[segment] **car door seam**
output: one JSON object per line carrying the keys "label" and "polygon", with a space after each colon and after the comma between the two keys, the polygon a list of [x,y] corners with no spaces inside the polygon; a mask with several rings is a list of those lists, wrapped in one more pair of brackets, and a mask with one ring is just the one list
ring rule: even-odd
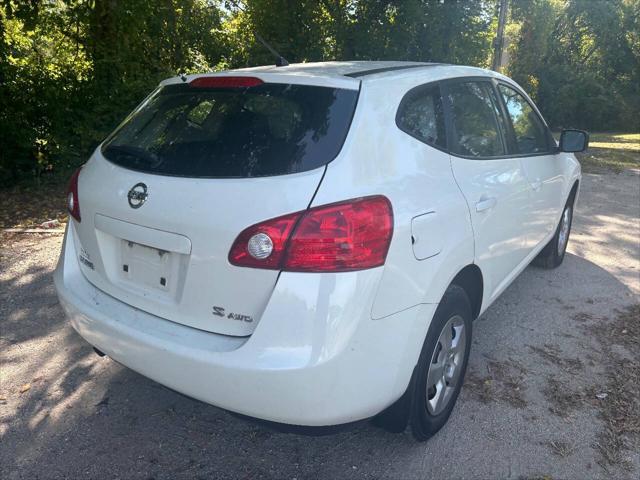
{"label": "car door seam", "polygon": [[452,158],[449,154],[449,161],[452,177],[466,205],[467,209],[469,223],[471,230],[472,234],[473,248],[473,258],[475,263],[476,255],[476,234],[474,228],[470,206],[469,200],[467,198],[463,190],[459,184],[454,171]]}

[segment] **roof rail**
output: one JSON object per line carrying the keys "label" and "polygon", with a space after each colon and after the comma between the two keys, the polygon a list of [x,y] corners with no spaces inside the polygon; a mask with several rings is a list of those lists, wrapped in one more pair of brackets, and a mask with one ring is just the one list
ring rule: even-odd
{"label": "roof rail", "polygon": [[413,64],[399,65],[387,67],[365,70],[344,74],[348,77],[357,78],[374,74],[407,69],[423,67],[444,65],[440,63],[421,63],[419,64]]}

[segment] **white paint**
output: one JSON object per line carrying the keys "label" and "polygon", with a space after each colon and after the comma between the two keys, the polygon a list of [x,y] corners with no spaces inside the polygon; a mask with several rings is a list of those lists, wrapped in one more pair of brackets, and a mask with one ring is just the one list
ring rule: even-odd
{"label": "white paint", "polygon": [[[540,251],[553,233],[573,183],[580,177],[580,168],[572,154],[491,160],[466,160],[430,147],[396,128],[395,116],[400,99],[413,87],[444,78],[484,76],[511,81],[497,73],[469,67],[427,66],[376,74],[355,79],[343,74],[395,65],[382,62],[339,62],[248,69],[220,74],[257,76],[263,80],[361,89],[350,132],[338,157],[325,168],[293,175],[247,179],[192,179],[142,174],[110,164],[96,151],[79,176],[79,197],[83,222],[70,222],[55,278],[60,299],[75,329],[93,345],[125,365],[180,392],[233,411],[273,421],[305,425],[330,425],[371,417],[398,399],[407,387],[435,309],[450,282],[461,269],[474,262],[481,269],[485,286],[482,309],[486,309]],[[267,219],[305,209],[313,196],[312,207],[367,195],[385,195],[393,205],[394,233],[384,267],[345,273],[295,273],[234,267],[226,259],[233,241],[244,228]],[[130,287],[116,276],[119,237],[175,253],[166,267],[150,267],[151,277],[161,270],[172,275],[166,291]],[[130,209],[126,192],[141,180],[149,186],[149,197],[141,209]],[[251,322],[213,315],[212,306],[252,318]],[[95,271],[77,261],[81,248],[90,254]]]}

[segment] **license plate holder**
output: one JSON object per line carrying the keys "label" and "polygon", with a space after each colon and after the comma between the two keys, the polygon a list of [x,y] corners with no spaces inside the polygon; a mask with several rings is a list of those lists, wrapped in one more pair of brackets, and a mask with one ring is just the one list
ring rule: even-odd
{"label": "license plate holder", "polygon": [[151,247],[126,240],[121,240],[120,257],[120,274],[127,281],[139,286],[161,291],[168,292],[171,290],[173,277],[173,254],[170,252]]}

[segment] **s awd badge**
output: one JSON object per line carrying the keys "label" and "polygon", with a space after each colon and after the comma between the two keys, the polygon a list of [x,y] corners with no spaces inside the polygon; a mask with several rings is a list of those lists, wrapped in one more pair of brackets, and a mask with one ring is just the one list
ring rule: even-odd
{"label": "s awd badge", "polygon": [[250,316],[231,312],[226,314],[225,308],[217,306],[213,306],[212,311],[213,315],[224,317],[235,320],[242,321],[249,323],[253,322],[253,318]]}

